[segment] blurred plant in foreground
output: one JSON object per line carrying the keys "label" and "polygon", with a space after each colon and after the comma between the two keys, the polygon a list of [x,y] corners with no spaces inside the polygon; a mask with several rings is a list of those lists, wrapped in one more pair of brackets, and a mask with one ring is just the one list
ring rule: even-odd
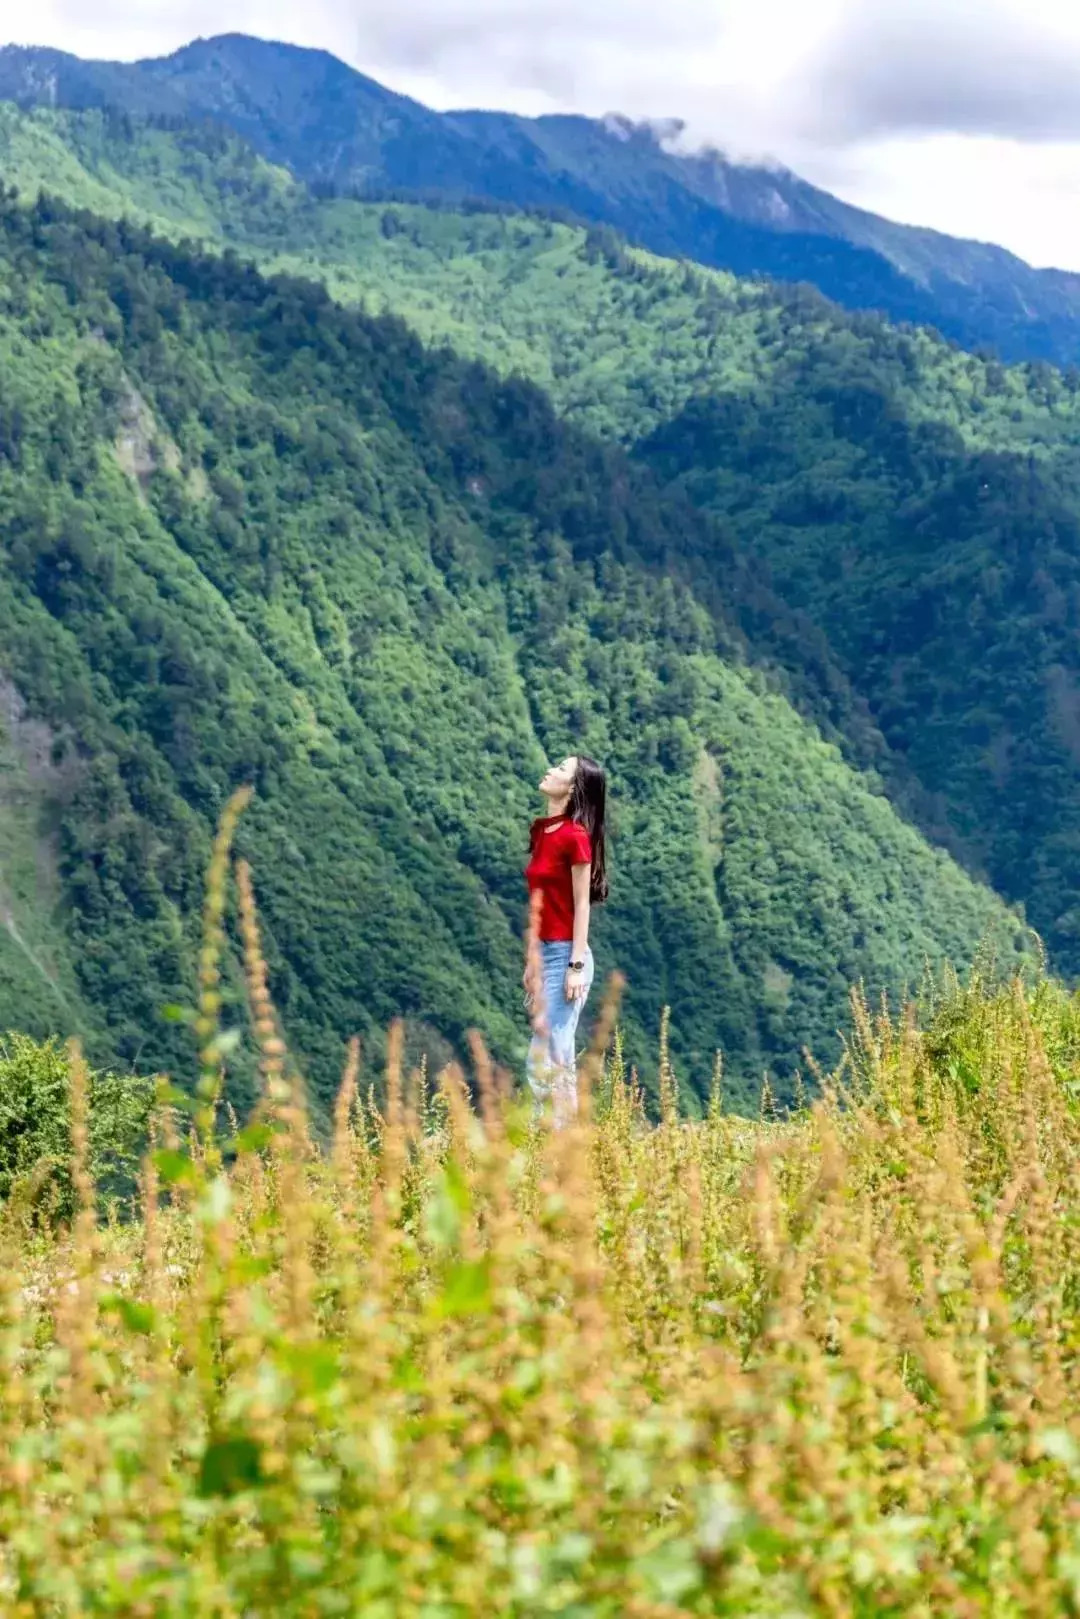
{"label": "blurred plant in foreground", "polygon": [[201,1074],[194,1096],[162,1089],[135,1220],[101,1224],[90,1166],[92,1094],[77,1047],[68,1058],[72,1228],[50,1233],[9,1200],[0,1227],[0,1602],[11,1615],[377,1616],[530,1615],[1037,1615],[1080,1610],[1080,1440],[1079,1006],[1053,982],[949,985],[920,1028],[914,1014],[872,1016],[857,999],[846,1061],[803,1112],[754,1122],[724,1114],[718,1087],[704,1122],[679,1118],[676,1077],[663,1057],[662,1120],[653,1128],[612,1035],[611,999],[584,1073],[582,1118],[558,1134],[535,1122],[475,1039],[471,1074],[402,1072],[400,1030],[392,1030],[382,1106],[360,1084],[359,1051],[350,1050],[330,1143],[318,1146],[269,998],[250,873],[236,871],[252,1022],[262,1055],[262,1098],[251,1122],[223,1134],[218,986],[231,825],[224,826],[212,871],[196,1018]]}

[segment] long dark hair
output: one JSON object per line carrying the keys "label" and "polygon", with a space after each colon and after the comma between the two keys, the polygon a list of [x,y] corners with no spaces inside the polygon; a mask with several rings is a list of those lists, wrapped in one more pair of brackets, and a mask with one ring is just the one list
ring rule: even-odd
{"label": "long dark hair", "polygon": [[583,825],[589,834],[592,847],[592,860],[590,882],[590,898],[593,903],[603,903],[608,897],[609,887],[606,869],[605,811],[606,807],[606,781],[604,770],[589,756],[577,755],[577,765],[566,813],[568,818]]}

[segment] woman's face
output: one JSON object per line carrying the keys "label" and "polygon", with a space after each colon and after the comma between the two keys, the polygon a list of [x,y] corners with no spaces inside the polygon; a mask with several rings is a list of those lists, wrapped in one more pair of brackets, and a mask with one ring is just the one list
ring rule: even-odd
{"label": "woman's face", "polygon": [[568,756],[558,764],[550,767],[538,785],[540,792],[549,798],[558,799],[570,794],[577,768],[577,756]]}

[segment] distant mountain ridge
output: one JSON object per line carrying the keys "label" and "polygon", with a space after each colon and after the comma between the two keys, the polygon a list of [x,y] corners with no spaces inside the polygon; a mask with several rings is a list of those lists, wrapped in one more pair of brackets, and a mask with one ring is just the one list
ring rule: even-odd
{"label": "distant mountain ridge", "polygon": [[847,308],[879,310],[896,320],[932,325],[967,348],[991,347],[1005,359],[1042,359],[1069,365],[1080,359],[1080,275],[1033,268],[1002,248],[890,222],[837,200],[786,170],[734,164],[715,151],[686,154],[672,149],[663,124],[559,115],[534,119],[486,110],[438,113],[384,87],[325,52],[230,34],[194,42],[169,56],[130,64],[86,61],[57,50],[10,46],[0,49],[0,98],[26,106],[113,107],[139,115],[211,118],[232,128],[261,153],[310,183],[363,192],[400,191],[451,198],[484,197],[525,209],[553,209],[614,227],[654,251],[748,274],[810,283]]}

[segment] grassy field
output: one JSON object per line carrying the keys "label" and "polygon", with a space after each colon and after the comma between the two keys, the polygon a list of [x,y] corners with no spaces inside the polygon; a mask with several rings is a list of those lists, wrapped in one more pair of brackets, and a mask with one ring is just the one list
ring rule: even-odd
{"label": "grassy field", "polygon": [[91,1175],[97,1090],[73,1048],[69,1068],[71,1223],[50,1219],[45,1170],[11,1180],[0,1225],[0,1591],[5,1614],[230,1616],[675,1615],[1037,1615],[1075,1612],[1080,1599],[1080,1426],[1077,1422],[1080,1237],[1076,1211],[1080,1010],[1048,979],[946,983],[899,1017],[855,1004],[846,1060],[805,1107],[779,1119],[765,1096],[760,1121],[724,1114],[720,1073],[708,1118],[691,1124],[678,1114],[678,1081],[665,1057],[660,1121],[649,1122],[613,1039],[616,984],[598,1017],[578,1125],[557,1134],[536,1123],[475,1040],[472,1072],[403,1073],[399,1033],[371,1085],[350,1050],[330,1141],[315,1142],[268,996],[248,870],[235,871],[253,1028],[262,1055],[263,1100],[243,1128],[217,1103],[229,1043],[217,1031],[230,866],[225,827],[209,883],[195,1030],[202,1074],[190,1094],[163,1086],[134,1206],[102,1202]]}

